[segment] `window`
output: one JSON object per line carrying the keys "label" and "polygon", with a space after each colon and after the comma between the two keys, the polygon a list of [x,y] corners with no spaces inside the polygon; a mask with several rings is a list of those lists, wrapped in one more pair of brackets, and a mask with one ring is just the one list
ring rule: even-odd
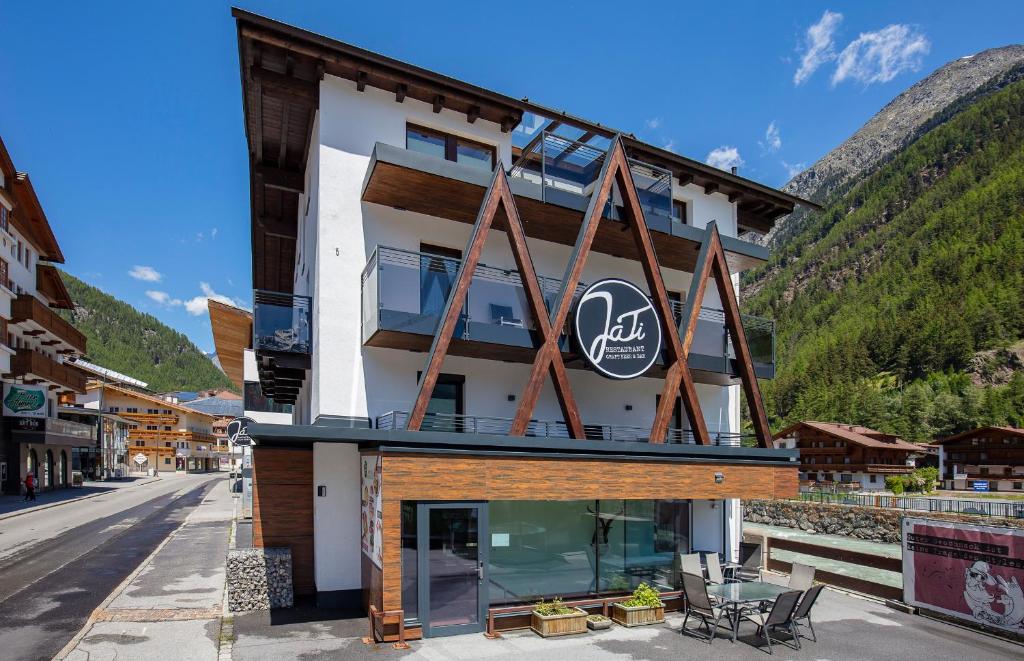
{"label": "window", "polygon": [[167,465],[171,464],[171,458],[167,457],[165,457],[164,462],[165,465]]}
{"label": "window", "polygon": [[872,475],[869,476],[869,479],[870,483],[877,483],[877,475],[872,474]]}
{"label": "window", "polygon": [[688,202],[681,200],[672,200],[672,219],[683,224],[687,224],[688,220]]}
{"label": "window", "polygon": [[172,430],[171,426],[164,426],[164,431],[170,431]]}
{"label": "window", "polygon": [[[460,375],[440,374],[431,397],[421,429],[435,431],[451,431],[460,432],[464,431],[462,418],[463,414],[465,377]],[[423,373],[417,372],[417,383]]]}
{"label": "window", "polygon": [[108,410],[109,412],[116,413],[120,411],[120,408],[118,407],[109,407]]}
{"label": "window", "polygon": [[138,409],[134,407],[130,407],[126,409],[127,413],[138,413]]}
{"label": "window", "polygon": [[472,165],[489,171],[494,168],[496,157],[495,147],[489,145],[439,131],[409,124],[407,128],[407,141],[406,148],[411,151],[415,151],[462,164]]}
{"label": "window", "polygon": [[0,259],[0,284],[9,289],[11,288],[11,284],[9,281],[9,266],[7,260]]}
{"label": "window", "polygon": [[173,412],[169,409],[163,409],[162,412],[165,415],[171,415],[172,413]]}
{"label": "window", "polygon": [[150,414],[157,414],[159,410],[155,409],[147,409],[147,413]]}
{"label": "window", "polygon": [[143,447],[145,444],[145,442],[140,440],[136,440],[138,441],[135,441],[135,446],[138,447]]}
{"label": "window", "polygon": [[146,428],[147,431],[154,431],[158,430],[158,426],[154,425],[147,425]]}
{"label": "window", "polygon": [[168,441],[165,442],[165,447],[169,447],[168,448],[172,447],[172,442]]}
{"label": "window", "polygon": [[16,241],[16,256],[18,263],[22,262],[23,256],[23,246],[20,239]]}
{"label": "window", "polygon": [[9,213],[8,209],[4,206],[0,204],[0,227],[4,232],[9,231]]}

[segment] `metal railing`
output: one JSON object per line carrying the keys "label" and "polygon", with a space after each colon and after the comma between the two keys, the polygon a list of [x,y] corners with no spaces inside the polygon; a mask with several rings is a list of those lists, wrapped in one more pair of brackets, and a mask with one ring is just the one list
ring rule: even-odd
{"label": "metal railing", "polygon": [[[543,130],[539,139],[532,140],[510,170],[509,176],[540,185],[542,201],[563,205],[568,199],[565,194],[586,198],[591,195],[608,153],[603,146],[579,139],[573,139]],[[630,158],[629,167],[645,218],[649,221],[655,216],[672,220],[672,176],[670,171]],[[604,215],[610,215],[611,206],[622,206],[621,194],[613,190],[613,195],[607,204]]]}
{"label": "metal railing", "polygon": [[1024,502],[973,500],[919,496],[898,496],[883,494],[851,493],[832,493],[820,491],[800,492],[796,500],[829,504],[897,509],[911,511],[965,514],[992,517],[1024,519]]}
{"label": "metal railing", "polygon": [[[409,330],[415,332],[435,332],[446,302],[462,260],[378,245],[361,274],[364,341],[378,328],[382,311],[404,314],[409,318],[397,321],[403,328],[388,327],[388,330]],[[495,342],[494,327],[501,327],[506,334],[513,329],[535,330],[536,326],[528,304],[520,275],[517,270],[478,264],[467,292],[461,319],[455,330],[458,339],[476,339],[474,332],[484,341]],[[723,310],[701,307],[692,352],[713,357],[735,358]],[[753,360],[759,364],[774,364],[775,336],[773,320],[748,315],[741,316]],[[539,276],[540,287],[548,312],[554,307],[562,285],[561,279]],[[675,300],[672,305],[678,323],[683,311],[684,304]],[[573,294],[578,297],[588,285],[580,282]],[[562,330],[568,336],[571,331],[571,323]]]}
{"label": "metal railing", "polygon": [[56,418],[47,418],[46,423],[46,428],[48,432],[82,439],[95,440],[97,435],[97,430],[94,425]]}
{"label": "metal railing", "polygon": [[253,346],[255,350],[307,354],[311,353],[311,343],[310,316],[311,297],[261,290],[255,290],[254,295],[253,326]]}
{"label": "metal railing", "polygon": [[[510,434],[512,418],[435,413],[431,412],[425,415],[420,431],[487,434],[505,436]],[[598,424],[583,424],[586,440],[618,442],[649,442],[650,427]],[[565,421],[530,420],[525,437],[571,438]],[[408,411],[390,411],[377,417],[375,423],[377,430],[398,430],[407,428]],[[715,445],[729,447],[740,447],[746,435],[740,433],[708,431]],[[670,428],[667,433],[665,442],[672,444],[696,444],[696,439],[691,430]]]}

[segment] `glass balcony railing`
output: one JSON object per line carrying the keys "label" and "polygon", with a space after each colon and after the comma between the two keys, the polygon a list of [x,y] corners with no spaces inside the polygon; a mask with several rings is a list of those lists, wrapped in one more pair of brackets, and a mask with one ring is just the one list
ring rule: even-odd
{"label": "glass balcony railing", "polygon": [[[537,184],[540,188],[542,201],[580,209],[585,208],[597,184],[607,153],[603,145],[579,139],[571,139],[544,130],[526,146],[509,173],[511,177]],[[665,227],[672,221],[672,177],[670,171],[630,159],[629,166],[647,224]],[[623,205],[623,198],[617,186],[613,186],[612,196],[603,213],[606,217],[620,219],[617,209]]]}
{"label": "glass balcony railing", "polygon": [[[507,436],[510,432],[512,419],[508,418],[449,414],[430,412],[425,415],[420,431],[428,432],[467,433]],[[585,440],[620,442],[649,442],[650,427],[642,427],[604,424],[584,424]],[[564,421],[531,420],[528,424],[525,437],[570,438],[569,431]],[[399,430],[407,428],[408,411],[390,411],[376,418],[376,428],[383,430]],[[746,435],[737,433],[708,430],[713,443],[719,446],[740,447]],[[669,428],[664,442],[671,444],[696,444],[696,438],[690,429]]]}
{"label": "glass balcony railing", "polygon": [[[377,247],[362,275],[362,299],[363,341],[367,342],[380,330],[414,333],[431,336],[436,332],[448,296],[456,280],[460,260],[386,247]],[[475,272],[454,334],[455,338],[530,348],[534,347],[536,324],[529,307],[519,273],[515,270],[479,264]],[[701,308],[690,357],[698,356],[696,368],[731,374],[735,353],[722,310]],[[759,370],[759,376],[772,376],[774,364],[774,324],[770,320],[744,315],[743,322],[755,365]],[[548,311],[554,307],[561,285],[561,280],[541,276],[540,285]],[[563,331],[563,351],[570,351],[570,324]],[[683,304],[674,303],[678,323]],[[581,282],[574,293],[578,296],[587,286]]]}
{"label": "glass balcony railing", "polygon": [[310,312],[311,302],[310,297],[260,290],[254,292],[253,331],[253,346],[255,350],[301,354],[310,354],[311,350]]}

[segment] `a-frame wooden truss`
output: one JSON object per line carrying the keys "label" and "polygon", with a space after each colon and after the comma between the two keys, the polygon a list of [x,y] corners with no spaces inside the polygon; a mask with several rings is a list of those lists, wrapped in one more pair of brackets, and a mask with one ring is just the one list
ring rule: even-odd
{"label": "a-frame wooden truss", "polygon": [[663,444],[678,393],[680,394],[697,444],[711,444],[687,360],[708,278],[713,275],[723,303],[727,327],[732,334],[743,384],[759,445],[769,447],[771,437],[721,242],[714,222],[707,227],[681,323],[676,326],[659,265],[621,141],[616,136],[604,160],[597,187],[590,200],[556,300],[550,312],[546,308],[526,242],[526,236],[504,171],[498,165],[486,192],[432,345],[406,429],[416,431],[420,429],[484,244],[495,219],[502,217],[531,312],[535,320],[539,346],[509,433],[514,436],[525,435],[547,372],[550,376],[571,438],[585,439],[585,432],[566,372],[558,342],[569,315],[573,299],[614,182],[623,198],[624,220],[635,241],[652,300],[663,324],[666,376],[649,441]]}

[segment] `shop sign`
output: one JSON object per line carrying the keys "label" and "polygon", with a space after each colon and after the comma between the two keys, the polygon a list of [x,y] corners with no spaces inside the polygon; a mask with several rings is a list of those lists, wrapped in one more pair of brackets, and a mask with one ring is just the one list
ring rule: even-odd
{"label": "shop sign", "polygon": [[611,379],[631,379],[641,376],[655,363],[661,350],[662,334],[661,321],[649,297],[635,285],[620,279],[606,279],[594,283],[585,290],[575,308],[575,333],[583,358],[599,373]]}
{"label": "shop sign", "polygon": [[47,418],[47,396],[43,386],[19,384],[4,384],[3,395],[3,405],[2,412],[4,416],[12,416],[42,418]]}
{"label": "shop sign", "polygon": [[382,498],[381,492],[382,476],[382,465],[380,456],[362,456],[361,461],[361,540],[362,552],[370,558],[378,568],[382,568],[383,561],[382,552]]}
{"label": "shop sign", "polygon": [[976,480],[972,482],[972,487],[973,491],[978,492],[988,492],[990,488],[990,484],[989,481],[981,480]]}
{"label": "shop sign", "polygon": [[41,432],[45,432],[45,419],[38,418],[18,417],[10,419],[10,427],[18,431]]}
{"label": "shop sign", "polygon": [[242,416],[234,419],[229,422],[227,426],[226,431],[229,440],[233,445],[242,446],[251,445],[251,439],[247,433],[247,426],[255,423],[251,418]]}
{"label": "shop sign", "polygon": [[905,517],[902,523],[904,600],[907,604],[974,624],[995,627],[1019,635],[1024,634],[1024,554],[1024,529],[968,524],[961,522]]}

